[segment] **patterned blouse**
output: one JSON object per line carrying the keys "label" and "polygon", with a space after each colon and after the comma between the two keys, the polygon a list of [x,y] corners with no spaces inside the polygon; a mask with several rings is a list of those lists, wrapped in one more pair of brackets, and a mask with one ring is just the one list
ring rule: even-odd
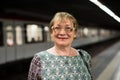
{"label": "patterned blouse", "polygon": [[[67,56],[58,56],[51,54],[50,53],[46,51],[41,51],[43,52],[40,52],[36,54],[35,55],[32,60],[29,71],[28,76],[28,80],[91,80],[91,76],[83,60],[80,55],[75,56],[71,57]],[[85,51],[83,50],[79,50],[83,53],[84,53],[85,58],[89,63],[89,61],[91,58],[89,54]]]}

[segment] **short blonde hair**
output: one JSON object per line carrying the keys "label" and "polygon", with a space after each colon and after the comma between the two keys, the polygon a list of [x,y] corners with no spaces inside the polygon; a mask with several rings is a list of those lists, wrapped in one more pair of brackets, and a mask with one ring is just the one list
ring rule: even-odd
{"label": "short blonde hair", "polygon": [[57,12],[54,16],[50,22],[49,27],[50,33],[52,33],[52,29],[50,28],[55,24],[53,23],[57,20],[64,20],[69,19],[73,24],[74,29],[75,27],[75,32],[77,32],[78,27],[78,23],[74,16],[66,12]]}

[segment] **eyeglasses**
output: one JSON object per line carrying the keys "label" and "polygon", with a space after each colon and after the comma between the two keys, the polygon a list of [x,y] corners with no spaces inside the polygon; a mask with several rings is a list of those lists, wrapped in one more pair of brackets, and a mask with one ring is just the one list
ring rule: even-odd
{"label": "eyeglasses", "polygon": [[[65,32],[69,33],[74,31],[76,29],[73,27],[65,27],[64,30]],[[55,32],[59,32],[63,29],[60,27],[55,27],[53,25],[51,29]]]}

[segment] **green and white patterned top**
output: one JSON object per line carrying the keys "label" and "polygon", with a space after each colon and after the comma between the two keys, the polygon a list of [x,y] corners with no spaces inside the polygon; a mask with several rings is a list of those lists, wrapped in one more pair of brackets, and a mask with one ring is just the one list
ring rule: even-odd
{"label": "green and white patterned top", "polygon": [[[85,64],[82,59],[80,55],[70,57],[68,56],[58,56],[51,54],[50,53],[46,51],[42,51],[42,52],[36,54],[33,59],[31,63],[30,69],[29,71],[28,80],[39,80],[37,79],[39,75],[40,79],[41,78],[40,80],[91,80],[91,77]],[[81,50],[82,54],[83,52],[85,57],[87,58],[85,58],[89,63],[89,61],[91,58],[89,54],[85,51]]]}

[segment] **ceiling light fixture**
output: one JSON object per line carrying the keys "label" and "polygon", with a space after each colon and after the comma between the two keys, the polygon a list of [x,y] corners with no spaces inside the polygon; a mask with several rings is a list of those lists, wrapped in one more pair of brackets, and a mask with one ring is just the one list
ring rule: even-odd
{"label": "ceiling light fixture", "polygon": [[113,12],[108,8],[100,2],[97,0],[88,0],[93,3],[103,10],[104,11],[109,15],[114,18],[114,19],[120,23],[120,17],[119,17]]}

